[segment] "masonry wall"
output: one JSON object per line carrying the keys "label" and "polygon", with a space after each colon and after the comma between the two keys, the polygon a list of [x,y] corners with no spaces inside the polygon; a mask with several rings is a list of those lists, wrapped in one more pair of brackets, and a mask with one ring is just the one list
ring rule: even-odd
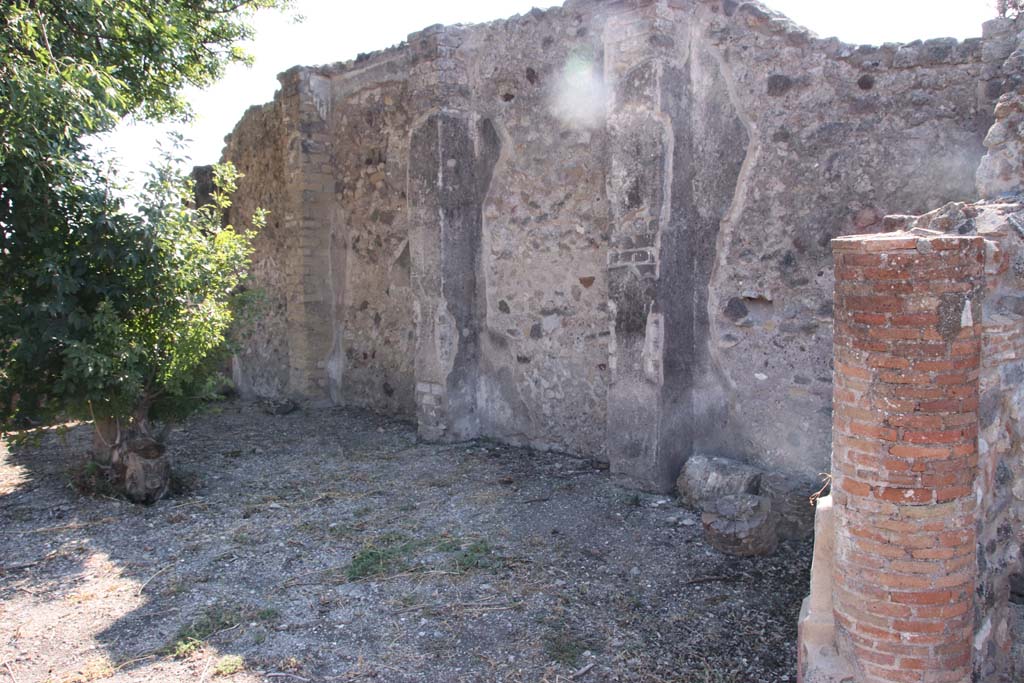
{"label": "masonry wall", "polygon": [[481,26],[427,29],[399,47],[349,63],[288,71],[274,103],[247,113],[224,152],[246,170],[238,211],[269,205],[272,226],[258,244],[252,283],[273,301],[237,362],[248,394],[352,404],[419,417],[431,439],[482,436],[606,459],[625,484],[666,491],[685,459],[695,451],[728,455],[778,470],[814,474],[828,468],[832,339],[829,240],[838,235],[877,230],[882,216],[974,197],[973,178],[991,116],[987,83],[999,80],[1000,50],[976,40],[865,48],[819,39],[756,4],[705,0],[581,1]]}
{"label": "masonry wall", "polygon": [[288,275],[290,264],[289,255],[294,249],[294,238],[285,228],[285,217],[288,211],[280,180],[284,175],[284,124],[279,103],[271,103],[248,111],[229,139],[224,152],[225,158],[233,160],[244,177],[236,194],[232,197],[231,222],[238,225],[248,225],[256,208],[263,208],[270,212],[266,227],[255,237],[251,281],[249,286],[259,290],[253,318],[244,328],[240,342],[245,350],[244,361],[234,361],[234,380],[239,391],[245,395],[278,396],[287,394],[290,363],[287,318],[289,291]]}

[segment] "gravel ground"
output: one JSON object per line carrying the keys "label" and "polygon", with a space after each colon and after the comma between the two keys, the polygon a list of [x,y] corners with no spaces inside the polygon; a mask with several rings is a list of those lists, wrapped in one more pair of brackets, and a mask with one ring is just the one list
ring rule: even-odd
{"label": "gravel ground", "polygon": [[171,435],[171,449],[183,491],[146,509],[101,494],[83,495],[68,482],[91,436],[87,426],[48,435],[38,444],[0,449],[0,683],[115,681],[420,681],[777,683],[795,680],[797,615],[809,582],[810,542],[784,544],[771,559],[735,559],[705,545],[698,517],[667,498],[618,489],[598,462],[480,442],[445,446],[418,444],[408,422],[348,409],[309,410],[271,417],[250,404],[232,401],[193,419]]}

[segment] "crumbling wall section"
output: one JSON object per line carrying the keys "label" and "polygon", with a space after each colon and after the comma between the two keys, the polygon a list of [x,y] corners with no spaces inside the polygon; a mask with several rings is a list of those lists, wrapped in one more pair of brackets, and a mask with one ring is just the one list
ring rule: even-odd
{"label": "crumbling wall section", "polygon": [[239,353],[233,362],[235,388],[244,396],[279,396],[287,393],[290,364],[287,308],[289,295],[288,270],[290,253],[297,247],[286,225],[287,206],[282,180],[285,176],[284,159],[285,130],[279,100],[266,105],[250,108],[227,139],[224,157],[232,161],[243,176],[233,197],[228,219],[234,225],[249,225],[257,207],[269,211],[267,226],[256,235],[251,271],[246,287],[255,293],[253,319],[242,328]]}
{"label": "crumbling wall section", "polygon": [[607,134],[604,126],[603,47],[603,13],[554,9],[482,26],[468,33],[458,52],[467,65],[467,84],[472,93],[471,107],[478,117],[491,121],[503,144],[483,206],[481,284],[482,331],[479,406],[482,433],[511,442],[605,458],[604,433],[608,370],[608,335],[606,265],[608,222],[605,194]]}
{"label": "crumbling wall section", "polygon": [[709,0],[572,0],[563,7],[472,27],[431,27],[395,48],[344,64],[286,72],[274,104],[246,117],[226,151],[227,158],[251,159],[240,206],[270,203],[272,225],[258,244],[253,280],[271,303],[240,357],[240,376],[254,394],[351,404],[419,416],[424,435],[464,438],[477,435],[607,459],[631,485],[668,491],[684,461],[693,453],[728,456],[774,470],[812,475],[828,469],[832,342],[830,238],[879,229],[881,216],[974,197],[973,177],[990,117],[985,83],[1007,80],[994,65],[1006,47],[942,40],[870,49],[817,38],[756,3]]}
{"label": "crumbling wall section", "polygon": [[[726,66],[728,88],[752,130],[753,148],[737,192],[733,210],[722,226],[709,302],[711,333],[706,342],[725,391],[718,394],[720,418],[696,445],[697,450],[737,452],[771,469],[827,471],[831,420],[832,274],[829,241],[836,236],[877,231],[887,213],[923,211],[948,201],[974,198],[972,176],[982,153],[981,138],[990,121],[990,109],[979,100],[982,41],[934,40],[903,45],[851,47],[834,39],[823,40],[753,3],[702,3],[697,24]],[[780,420],[779,405],[787,405],[785,418]]]}
{"label": "crumbling wall section", "polygon": [[330,127],[332,193],[335,198],[335,213],[330,232],[330,267],[332,346],[327,366],[333,402],[367,407],[387,413],[414,414],[414,338],[409,231],[406,194],[411,123],[406,60],[403,55],[390,56],[371,66],[332,75],[333,100]]}

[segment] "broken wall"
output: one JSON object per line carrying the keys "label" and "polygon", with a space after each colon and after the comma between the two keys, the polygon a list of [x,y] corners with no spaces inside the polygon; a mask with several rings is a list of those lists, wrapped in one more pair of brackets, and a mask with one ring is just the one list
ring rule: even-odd
{"label": "broken wall", "polygon": [[774,469],[814,474],[828,468],[831,383],[831,276],[828,242],[837,235],[877,230],[882,216],[975,197],[973,178],[991,116],[988,85],[1004,78],[982,39],[861,48],[820,39],[755,3],[702,0],[571,0],[565,6],[479,26],[431,27],[400,46],[349,63],[288,71],[274,103],[247,113],[224,152],[245,170],[237,210],[269,206],[272,225],[258,243],[252,283],[272,300],[238,359],[243,390],[251,394],[360,405],[418,417],[423,437],[446,440],[483,436],[608,460],[621,481],[642,488],[667,491],[690,453],[726,454]]}

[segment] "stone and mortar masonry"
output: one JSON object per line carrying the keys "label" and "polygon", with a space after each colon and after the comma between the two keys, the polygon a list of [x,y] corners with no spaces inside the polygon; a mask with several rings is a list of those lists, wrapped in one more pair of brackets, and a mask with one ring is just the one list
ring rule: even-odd
{"label": "stone and mortar masonry", "polygon": [[[1024,217],[1013,193],[1021,191],[1021,126],[1022,20],[989,21],[980,39],[872,47],[819,38],[756,3],[731,0],[569,0],[565,6],[479,26],[429,27],[393,48],[346,63],[286,71],[274,102],[250,109],[228,139],[225,155],[245,172],[230,219],[242,225],[257,206],[271,209],[270,224],[257,238],[251,282],[263,302],[233,367],[243,395],[361,406],[416,417],[422,439],[449,442],[479,436],[607,460],[619,481],[631,487],[667,492],[691,455],[726,456],[766,471],[759,494],[828,470],[833,424],[837,443],[835,496],[819,503],[812,592],[801,623],[801,670],[880,680],[957,680],[966,671],[985,683],[1014,680],[1015,614],[1007,595],[1019,577],[1024,469],[1020,455],[1024,344],[1021,339]],[[915,229],[909,271],[876,261],[831,268],[834,237]],[[950,392],[947,398],[920,397],[920,410],[862,404],[865,395]],[[851,273],[888,290],[844,296],[834,325],[833,288]],[[958,249],[937,248],[951,243],[976,245],[984,239],[984,273]],[[947,267],[962,268],[971,292],[931,276]],[[966,362],[965,345],[981,343],[979,367],[938,368]],[[926,304],[912,297],[917,279],[940,292]],[[856,309],[858,295],[890,299],[877,310]],[[933,358],[903,352],[944,346]],[[885,216],[945,208],[916,218]]]}
{"label": "stone and mortar masonry", "polygon": [[986,39],[856,47],[815,36],[754,2],[707,0],[571,0],[564,6],[478,26],[430,27],[399,46],[343,64],[290,69],[274,102],[246,113],[224,150],[245,172],[234,209],[242,218],[257,206],[271,208],[271,225],[258,241],[251,285],[264,295],[264,310],[236,361],[236,376],[245,395],[357,405],[419,417],[425,438],[457,439],[477,435],[607,460],[623,483],[666,492],[690,454],[724,455],[774,471],[812,477],[828,468],[831,411],[832,277],[828,245],[833,236],[880,230],[882,216],[974,198],[973,180],[996,91],[1005,87],[1016,27],[1003,21],[986,27]]}

